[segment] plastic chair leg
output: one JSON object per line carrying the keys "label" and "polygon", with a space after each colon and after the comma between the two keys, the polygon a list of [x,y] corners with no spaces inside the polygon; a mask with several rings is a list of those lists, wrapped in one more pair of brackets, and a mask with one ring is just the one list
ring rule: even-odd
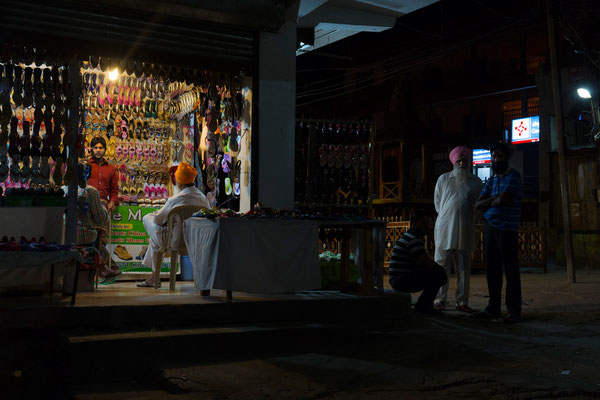
{"label": "plastic chair leg", "polygon": [[175,291],[176,279],[177,265],[178,251],[171,250],[171,257],[170,272],[169,287],[170,291]]}
{"label": "plastic chair leg", "polygon": [[164,253],[159,253],[156,258],[153,262],[154,271],[153,272],[154,286],[155,290],[159,288],[160,280],[160,273],[164,256]]}

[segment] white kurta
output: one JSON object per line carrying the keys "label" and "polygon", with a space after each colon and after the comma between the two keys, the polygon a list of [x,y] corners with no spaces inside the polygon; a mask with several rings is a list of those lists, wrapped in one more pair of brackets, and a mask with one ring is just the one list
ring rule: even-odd
{"label": "white kurta", "polygon": [[475,204],[483,187],[482,181],[477,177],[470,174],[464,183],[460,183],[455,171],[451,171],[440,176],[436,184],[434,198],[434,203],[438,216],[435,225],[434,235],[436,251],[453,249],[462,250],[470,252],[474,250],[475,244],[474,230],[475,210]]}
{"label": "white kurta", "polygon": [[[475,241],[474,234],[475,204],[481,192],[483,185],[479,178],[470,174],[461,182],[455,170],[439,177],[436,184],[434,201],[438,217],[436,221],[434,236],[436,246],[434,258],[436,262],[444,267],[449,278],[454,256],[456,256],[456,276],[457,280],[456,305],[468,305],[470,285],[470,276],[471,259]],[[441,287],[436,299],[436,303],[447,303],[448,297],[448,283]]]}
{"label": "white kurta", "polygon": [[[188,187],[171,197],[161,209],[154,213],[145,215],[143,219],[143,223],[150,238],[150,242],[142,263],[146,266],[153,267],[153,261],[159,252],[163,252],[167,250],[168,245],[167,230],[168,214],[175,206],[186,205],[195,205],[210,208],[207,198],[200,190],[195,187]],[[182,223],[174,225],[173,239],[178,240],[182,235]],[[177,244],[172,244],[171,248],[178,248]]]}

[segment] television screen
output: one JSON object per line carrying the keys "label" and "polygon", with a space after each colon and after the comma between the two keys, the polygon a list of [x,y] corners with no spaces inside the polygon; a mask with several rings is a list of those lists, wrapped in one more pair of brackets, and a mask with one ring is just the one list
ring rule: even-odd
{"label": "television screen", "polygon": [[491,163],[491,155],[489,150],[483,149],[474,149],[473,152],[473,165],[476,165],[487,164]]}
{"label": "television screen", "polygon": [[516,144],[534,142],[538,142],[539,140],[540,125],[539,122],[539,116],[534,116],[530,117],[522,118],[512,120],[512,124],[511,143]]}

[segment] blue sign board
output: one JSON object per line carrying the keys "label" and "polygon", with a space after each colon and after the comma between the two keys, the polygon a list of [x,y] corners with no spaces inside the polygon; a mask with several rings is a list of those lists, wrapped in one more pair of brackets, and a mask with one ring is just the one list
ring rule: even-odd
{"label": "blue sign board", "polygon": [[483,149],[474,149],[473,152],[473,165],[476,165],[487,164],[491,163],[491,154],[489,150]]}

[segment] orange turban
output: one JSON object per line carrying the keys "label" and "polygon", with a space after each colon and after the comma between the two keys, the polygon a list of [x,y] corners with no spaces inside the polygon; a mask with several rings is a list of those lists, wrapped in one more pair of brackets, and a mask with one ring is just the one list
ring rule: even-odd
{"label": "orange turban", "polygon": [[178,183],[183,184],[189,184],[193,183],[197,175],[197,171],[195,168],[184,162],[181,162],[177,167],[177,169],[175,173],[175,177]]}

